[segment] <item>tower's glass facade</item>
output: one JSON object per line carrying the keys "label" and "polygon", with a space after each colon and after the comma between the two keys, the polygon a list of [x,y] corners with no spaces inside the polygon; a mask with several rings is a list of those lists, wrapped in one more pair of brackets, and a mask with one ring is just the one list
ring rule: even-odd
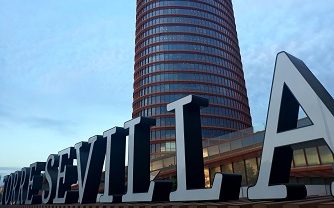
{"label": "tower's glass facade", "polygon": [[156,126],[151,129],[151,154],[158,156],[162,153],[175,150],[175,126],[174,115],[166,111],[166,105],[171,102],[190,94],[195,94],[209,99],[210,103],[209,107],[201,109],[202,131],[203,138],[210,138],[238,130],[248,128],[252,126],[245,83],[240,54],[232,5],[231,0],[137,0],[136,39],[133,105],[133,117],[143,116],[156,118]]}

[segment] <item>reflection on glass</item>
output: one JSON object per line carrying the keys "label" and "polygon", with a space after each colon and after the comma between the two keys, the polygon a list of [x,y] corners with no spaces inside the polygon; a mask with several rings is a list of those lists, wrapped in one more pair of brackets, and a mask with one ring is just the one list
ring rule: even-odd
{"label": "reflection on glass", "polygon": [[165,152],[166,150],[166,144],[164,143],[159,144],[161,145],[160,150],[161,152]]}
{"label": "reflection on glass", "polygon": [[238,149],[242,147],[242,144],[240,139],[235,140],[231,141],[231,150]]}
{"label": "reflection on glass", "polygon": [[164,167],[174,166],[175,164],[174,157],[171,157],[164,159],[163,164],[164,162]]}
{"label": "reflection on glass", "polygon": [[304,154],[304,150],[302,149],[298,149],[300,150],[294,150],[293,154],[294,162],[294,163],[296,167],[301,166],[306,166],[306,162]]}
{"label": "reflection on glass", "polygon": [[164,161],[160,160],[159,161],[155,161],[151,163],[152,165],[152,170],[151,171],[157,170],[163,168],[163,163],[162,162]]}
{"label": "reflection on glass", "polygon": [[329,164],[333,163],[333,155],[329,148],[326,146],[320,146],[318,147],[321,161],[322,164]]}
{"label": "reflection on glass", "polygon": [[233,170],[232,163],[228,163],[230,164],[223,164],[221,167],[221,172],[224,173],[233,173]]}
{"label": "reflection on glass", "polygon": [[318,153],[316,147],[311,147],[313,148],[306,148],[305,151],[306,156],[308,165],[319,165],[320,163],[319,156],[318,158]]}
{"label": "reflection on glass", "polygon": [[219,150],[218,146],[215,145],[215,146],[208,147],[208,152],[209,156],[211,156],[219,154]]}
{"label": "reflection on glass", "polygon": [[176,150],[175,146],[175,142],[171,142],[171,151],[175,151]]}
{"label": "reflection on glass", "polygon": [[246,171],[247,177],[248,185],[253,185],[257,182],[256,181],[258,174],[258,170],[256,158],[251,158],[253,159],[249,159],[245,160],[246,167]]}
{"label": "reflection on glass", "polygon": [[246,179],[246,175],[245,170],[244,161],[238,161],[240,162],[235,162],[233,163],[234,173],[239,174],[242,176],[242,181],[241,185],[244,186],[248,185],[247,184]]}
{"label": "reflection on glass", "polygon": [[229,142],[225,142],[225,143],[220,144],[220,151],[221,153],[230,151],[231,150],[230,145],[230,143]]}
{"label": "reflection on glass", "polygon": [[221,171],[221,169],[219,165],[218,167],[216,167],[210,168],[210,178],[211,186],[213,183],[213,181],[216,173],[220,173]]}
{"label": "reflection on glass", "polygon": [[204,168],[205,183],[205,187],[208,188],[210,187],[210,180],[209,169],[208,168]]}
{"label": "reflection on glass", "polygon": [[203,150],[203,155],[204,159],[206,157],[208,157],[208,150],[209,149],[205,148]]}

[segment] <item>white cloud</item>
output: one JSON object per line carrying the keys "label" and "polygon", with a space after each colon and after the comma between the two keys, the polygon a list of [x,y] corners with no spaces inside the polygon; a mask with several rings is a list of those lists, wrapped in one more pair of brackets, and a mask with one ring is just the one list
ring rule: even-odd
{"label": "white cloud", "polygon": [[263,124],[265,123],[275,59],[276,54],[283,50],[288,52],[304,61],[329,91],[330,93],[334,94],[334,86],[330,84],[334,77],[334,47],[332,43],[334,40],[334,28],[331,26],[334,21],[334,2],[329,0],[319,1],[315,2],[310,0],[284,0],[280,1],[252,0],[234,0],[234,7],[238,33],[245,75],[253,121],[256,128],[263,128]]}

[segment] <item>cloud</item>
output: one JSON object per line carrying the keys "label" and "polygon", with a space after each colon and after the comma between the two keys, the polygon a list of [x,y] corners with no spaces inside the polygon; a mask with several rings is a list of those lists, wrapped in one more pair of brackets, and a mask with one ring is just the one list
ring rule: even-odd
{"label": "cloud", "polygon": [[[58,1],[51,4],[41,1],[37,11],[36,4],[23,5],[18,1],[11,1],[0,8],[2,20],[7,20],[0,25],[0,63],[0,99],[5,100],[15,107],[32,100],[37,107],[44,110],[39,116],[27,109],[28,116],[23,121],[33,128],[47,128],[62,132],[70,120],[55,118],[46,113],[48,109],[58,109],[58,113],[64,109],[78,109],[79,105],[88,108],[100,108],[92,112],[92,116],[98,112],[111,112],[110,108],[117,107],[119,112],[130,111],[132,97],[134,37],[135,6],[134,2],[119,3],[112,1],[85,2],[85,3]],[[233,0],[235,15],[246,81],[254,125],[263,128],[266,117],[275,57],[279,51],[284,50],[302,59],[310,68],[330,92],[334,92],[334,86],[330,83],[334,78],[333,72],[334,48],[333,39],[334,5],[332,0],[324,0],[315,2],[311,0],[283,0],[279,1],[257,0]],[[65,115],[76,117],[73,111]],[[33,10],[35,15],[30,15]]]}
{"label": "cloud", "polygon": [[253,122],[256,129],[263,129],[266,117],[276,54],[281,51],[286,51],[303,60],[310,69],[323,84],[328,91],[333,94],[334,88],[332,81],[334,78],[334,45],[332,44],[334,39],[334,29],[332,25],[334,18],[333,10],[334,6],[333,2],[326,0],[315,3],[309,0],[284,0],[280,1],[250,0],[236,0],[234,3],[235,14],[245,76]]}
{"label": "cloud", "polygon": [[22,122],[26,123],[29,126],[33,128],[37,128],[51,130],[55,131],[62,134],[67,134],[73,132],[72,128],[75,123],[71,121],[61,120],[54,119],[52,118],[42,117],[38,117],[30,116],[32,117],[27,117],[22,119]]}
{"label": "cloud", "polygon": [[12,112],[4,110],[4,109],[3,105],[0,111],[0,126],[4,127],[8,125],[12,126],[15,125],[24,125],[33,129],[41,129],[49,131],[52,131],[62,135],[65,135],[73,132],[74,127],[77,125],[75,122],[67,120],[63,120],[55,118],[46,117],[40,116],[22,115],[16,114]]}

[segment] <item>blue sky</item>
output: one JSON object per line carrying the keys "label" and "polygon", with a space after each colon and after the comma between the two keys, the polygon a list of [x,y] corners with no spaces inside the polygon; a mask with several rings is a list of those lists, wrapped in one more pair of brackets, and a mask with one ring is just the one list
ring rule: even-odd
{"label": "blue sky", "polygon": [[[134,52],[135,0],[112,1],[108,0],[76,0],[68,1],[60,0],[54,1],[36,0],[27,2],[23,0],[0,0],[0,167],[24,167],[36,161],[45,161],[48,155],[66,148],[115,126],[122,126],[124,122],[131,118],[133,68]],[[278,1],[256,0],[234,0],[235,15],[249,99],[254,126],[258,129],[263,129],[265,121],[275,57],[278,52],[284,50],[302,59],[323,83],[330,93],[334,94],[334,43],[334,12],[334,2],[330,0],[315,1],[309,0],[284,0]]]}

